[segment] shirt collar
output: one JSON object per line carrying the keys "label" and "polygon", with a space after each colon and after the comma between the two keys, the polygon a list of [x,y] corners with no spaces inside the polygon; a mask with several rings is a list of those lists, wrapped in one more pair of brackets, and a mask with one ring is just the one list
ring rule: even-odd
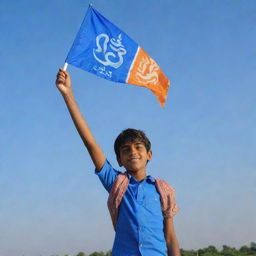
{"label": "shirt collar", "polygon": [[[147,175],[149,176],[146,176],[145,180],[148,181],[152,181],[150,182],[155,183],[155,181],[154,177],[150,176],[152,175]],[[131,175],[127,172],[125,172],[125,173],[129,179],[130,181],[132,177],[136,182],[136,179],[131,176],[133,175]]]}
{"label": "shirt collar", "polygon": [[149,175],[145,178],[148,180],[149,180],[154,183],[155,181],[154,177],[153,177],[150,175]]}

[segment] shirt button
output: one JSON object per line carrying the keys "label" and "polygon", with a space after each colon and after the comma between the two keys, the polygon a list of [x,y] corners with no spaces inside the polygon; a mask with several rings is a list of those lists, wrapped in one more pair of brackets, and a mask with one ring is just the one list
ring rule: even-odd
{"label": "shirt button", "polygon": [[140,244],[140,247],[144,246],[142,245],[144,244]]}

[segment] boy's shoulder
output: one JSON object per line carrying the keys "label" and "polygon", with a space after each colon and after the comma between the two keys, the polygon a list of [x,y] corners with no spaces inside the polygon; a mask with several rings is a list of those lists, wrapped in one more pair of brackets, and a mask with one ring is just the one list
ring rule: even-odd
{"label": "boy's shoulder", "polygon": [[175,189],[166,181],[162,179],[158,178],[153,178],[155,179],[156,187],[159,189],[157,190],[161,190],[158,192],[162,191],[166,193],[171,192],[175,192]]}

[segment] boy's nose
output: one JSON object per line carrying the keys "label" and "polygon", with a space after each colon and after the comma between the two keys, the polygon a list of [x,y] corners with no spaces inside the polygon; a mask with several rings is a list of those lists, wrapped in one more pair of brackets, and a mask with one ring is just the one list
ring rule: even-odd
{"label": "boy's nose", "polygon": [[137,153],[137,151],[135,147],[131,147],[130,154],[133,155]]}

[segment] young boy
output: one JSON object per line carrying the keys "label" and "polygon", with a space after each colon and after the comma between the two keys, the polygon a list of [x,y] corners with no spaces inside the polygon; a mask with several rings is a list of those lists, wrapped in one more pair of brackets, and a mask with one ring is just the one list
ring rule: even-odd
{"label": "young boy", "polygon": [[179,246],[174,230],[173,217],[179,209],[175,203],[174,191],[166,182],[146,175],[146,165],[152,158],[151,144],[144,132],[133,129],[124,130],[116,139],[114,147],[118,163],[127,170],[124,174],[115,170],[107,160],[101,148],[96,142],[94,137],[82,115],[75,100],[71,87],[71,80],[68,73],[61,68],[57,75],[56,85],[63,97],[75,125],[88,151],[95,166],[96,173],[104,186],[109,193],[108,205],[115,231],[116,231],[115,239],[112,251],[112,256],[159,256],[163,255],[174,256],[180,256]]}

